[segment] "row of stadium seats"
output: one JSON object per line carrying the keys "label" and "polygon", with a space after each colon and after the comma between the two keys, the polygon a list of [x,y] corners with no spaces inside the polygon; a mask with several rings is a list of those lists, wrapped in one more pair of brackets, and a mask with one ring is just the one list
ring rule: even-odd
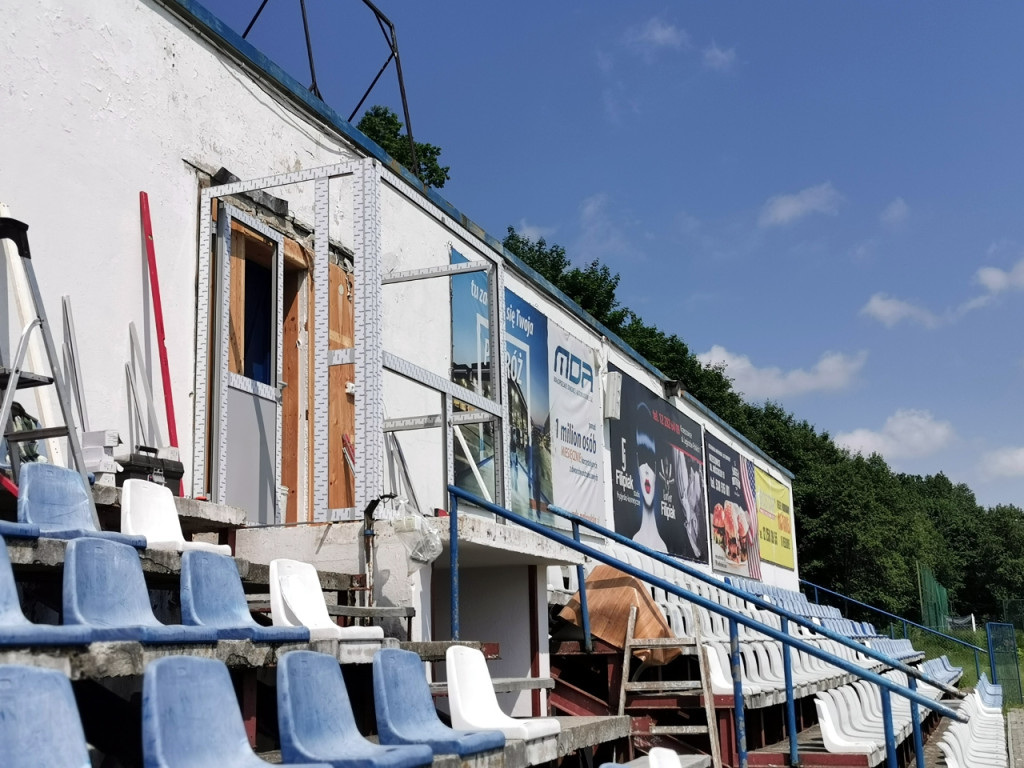
{"label": "row of stadium seats", "polygon": [[968,723],[952,722],[937,745],[944,756],[947,768],[967,768],[983,765],[987,768],[1005,768],[1008,764],[1005,722],[1002,711],[1002,686],[990,684],[983,673],[975,690],[962,702],[961,711],[970,717]]}
{"label": "row of stadium seats", "polygon": [[[283,655],[277,669],[277,704],[282,756],[286,764],[321,768],[358,765],[364,768],[407,768],[430,765],[435,755],[454,754],[461,758],[504,747],[505,737],[500,731],[467,732],[448,729],[436,714],[420,660],[416,653],[384,648],[373,659],[373,683],[380,744],[372,743],[359,733],[338,661],[331,656],[310,651],[294,651]],[[144,673],[142,704],[142,740],[145,766],[216,766],[226,768],[266,765],[250,748],[228,668],[220,661],[188,656],[170,656],[150,662]],[[70,682],[61,672],[39,668],[7,665],[0,667],[0,749],[6,768],[27,768],[43,765],[85,767],[91,763]]]}
{"label": "row of stadium seats", "polygon": [[[851,684],[817,693],[815,701],[823,741],[827,750],[835,753],[868,755],[868,765],[880,763],[886,752],[881,696],[878,686],[864,681],[858,681]],[[913,733],[910,701],[899,696],[892,696],[891,701],[894,736],[899,744]],[[921,683],[918,687],[919,693],[934,700],[941,698],[940,689]],[[907,675],[894,669],[883,675],[901,685],[907,686]],[[923,721],[928,711],[919,705],[918,718]]]}
{"label": "row of stadium seats", "polygon": [[[723,616],[693,604],[658,587],[649,586],[651,596],[676,636],[693,637],[698,627],[707,650],[712,689],[716,695],[732,695],[733,689],[729,658],[729,621]],[[907,641],[878,636],[873,627],[860,625],[842,618],[837,609],[809,603],[801,593],[741,577],[729,577],[735,586],[762,597],[784,609],[858,640],[891,658],[912,664],[924,657]],[[785,701],[782,644],[740,625],[739,630],[744,695],[748,706],[761,707]],[[777,629],[781,629],[781,618],[771,611],[755,609],[749,602],[687,575],[635,550],[612,544],[609,554],[635,567]],[[856,679],[832,664],[795,650],[791,656],[796,696],[801,697],[851,683]],[[873,672],[885,669],[884,665],[834,641],[824,638],[808,629],[790,624],[791,634]],[[556,591],[565,591],[577,587],[574,568],[549,570],[549,586]],[[943,669],[943,676],[952,671]]]}
{"label": "row of stadium seats", "polygon": [[270,587],[273,627],[260,626],[251,618],[235,561],[230,556],[195,549],[183,553],[181,563],[181,625],[165,625],[154,615],[138,552],[129,545],[105,538],[83,537],[67,542],[63,574],[63,626],[30,623],[22,611],[5,541],[0,537],[0,646],[27,646],[80,645],[100,641],[134,641],[148,643],[212,643],[220,639],[248,639],[260,642],[306,642],[319,639],[380,642],[384,636],[381,627],[339,627],[328,614],[314,566],[290,560],[272,561]]}
{"label": "row of stadium seats", "polygon": [[174,551],[199,550],[231,555],[229,546],[197,541],[186,541],[182,532],[172,492],[166,486],[138,479],[125,480],[121,493],[121,532],[97,529],[93,516],[90,492],[81,476],[73,470],[45,463],[29,463],[21,471],[17,510],[18,522],[0,521],[0,536],[22,538],[55,538],[59,539],[98,538],[126,544],[139,549],[147,548]]}

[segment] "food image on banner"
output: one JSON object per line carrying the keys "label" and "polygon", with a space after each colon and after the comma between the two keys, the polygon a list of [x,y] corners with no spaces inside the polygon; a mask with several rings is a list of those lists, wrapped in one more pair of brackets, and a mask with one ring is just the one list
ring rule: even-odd
{"label": "food image on banner", "polygon": [[790,491],[788,487],[771,476],[760,468],[756,468],[756,493],[761,560],[791,569],[795,567]]}
{"label": "food image on banner", "polygon": [[602,406],[597,385],[598,353],[553,323],[548,324],[548,353],[550,377],[551,464],[554,483],[554,497],[559,507],[605,525],[603,479],[599,459],[603,439]]}
{"label": "food image on banner", "polygon": [[754,464],[711,434],[705,433],[705,447],[708,495],[711,523],[711,562],[715,570],[757,579],[761,579],[760,556],[758,542]]}
{"label": "food image on banner", "polygon": [[631,378],[623,374],[620,418],[610,420],[610,450],[612,466],[614,531],[654,550],[703,563],[708,563],[708,551],[703,464],[704,460],[700,425]]}

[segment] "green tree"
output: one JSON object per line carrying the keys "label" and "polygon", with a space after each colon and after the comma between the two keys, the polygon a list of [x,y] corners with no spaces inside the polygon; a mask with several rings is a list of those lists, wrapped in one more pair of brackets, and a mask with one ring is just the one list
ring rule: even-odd
{"label": "green tree", "polygon": [[[916,561],[930,566],[960,612],[974,612],[984,617],[999,616],[1003,598],[1024,598],[1024,510],[1005,505],[982,509],[966,484],[954,485],[943,475],[926,476],[895,474],[882,457],[855,455],[837,445],[827,432],[820,432],[775,402],[747,403],[734,389],[724,367],[703,365],[682,339],[645,323],[639,315],[619,303],[616,293],[620,278],[597,260],[576,268],[562,246],[524,237],[509,226],[504,247],[541,274],[670,379],[678,380],[685,390],[794,474],[793,487],[798,560],[802,577],[888,611],[916,619],[920,617]],[[876,622],[879,617],[865,612],[863,617]]]}
{"label": "green tree", "polygon": [[393,158],[428,185],[440,189],[450,179],[449,172],[450,166],[440,166],[439,159],[442,151],[440,147],[427,143],[415,142],[416,156],[419,168],[413,168],[408,136],[402,130],[404,126],[395,112],[386,107],[378,105],[367,109],[357,125],[359,130],[378,144]]}

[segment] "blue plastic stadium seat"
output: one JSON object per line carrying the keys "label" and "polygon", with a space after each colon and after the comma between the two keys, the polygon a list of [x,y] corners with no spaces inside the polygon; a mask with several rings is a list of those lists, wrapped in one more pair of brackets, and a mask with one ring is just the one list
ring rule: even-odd
{"label": "blue plastic stadium seat", "polygon": [[7,538],[38,538],[40,534],[39,526],[35,525],[0,520],[0,536]]}
{"label": "blue plastic stadium seat", "polygon": [[0,647],[43,645],[85,645],[91,641],[91,634],[86,627],[59,626],[33,623],[26,619],[21,609],[16,585],[5,542],[0,537]]}
{"label": "blue plastic stadium seat", "polygon": [[128,545],[104,539],[80,538],[68,542],[65,555],[63,590],[64,623],[89,627],[95,641],[137,641],[152,643],[215,642],[218,636],[215,628],[163,624],[154,616],[138,553]]}
{"label": "blue plastic stadium seat", "polygon": [[309,642],[310,634],[306,627],[260,626],[250,614],[235,561],[229,556],[193,549],[182,554],[180,583],[182,620],[184,624],[216,629],[218,639],[247,639],[259,642]]}
{"label": "blue plastic stadium seat", "polygon": [[128,544],[137,548],[146,548],[145,536],[132,536],[110,531],[98,531],[93,516],[93,506],[89,490],[83,478],[73,470],[46,463],[28,463],[22,467],[19,478],[20,483],[17,512],[19,523],[37,525],[41,536],[50,538],[71,539],[82,537],[104,538]]}
{"label": "blue plastic stadium seat", "polygon": [[435,754],[456,754],[462,757],[505,747],[505,736],[499,731],[468,732],[451,729],[441,722],[434,707],[420,657],[414,652],[395,649],[383,649],[375,654],[373,661],[374,692],[377,722],[380,743],[389,745],[427,744]]}
{"label": "blue plastic stadium seat", "polygon": [[0,754],[4,768],[90,768],[91,763],[83,729],[70,683],[60,671],[12,665],[0,665]]}
{"label": "blue plastic stadium seat", "polygon": [[[142,709],[142,727],[144,768],[252,768],[270,764],[255,755],[249,744],[228,668],[221,661],[184,656],[170,656],[150,662],[144,673]],[[302,768],[332,768],[326,763],[301,763]],[[329,717],[331,713],[324,711],[322,716]]]}
{"label": "blue plastic stadium seat", "polygon": [[431,765],[434,753],[428,745],[386,746],[372,743],[361,735],[357,727],[340,667],[336,657],[309,651],[294,651],[284,655],[279,662],[277,674],[278,716],[282,756],[286,762],[317,760],[328,762],[336,768],[410,768]]}

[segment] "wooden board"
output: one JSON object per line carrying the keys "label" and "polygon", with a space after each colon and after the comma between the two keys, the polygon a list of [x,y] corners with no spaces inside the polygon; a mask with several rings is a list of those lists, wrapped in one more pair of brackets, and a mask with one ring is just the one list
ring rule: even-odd
{"label": "wooden board", "polygon": [[[332,366],[329,375],[329,477],[328,504],[331,509],[349,508],[355,505],[355,480],[345,460],[342,436],[347,435],[354,440],[355,418],[354,395],[347,393],[347,384],[355,382],[355,365]],[[354,343],[354,295],[353,276],[342,269],[339,265],[330,264],[329,349],[351,348]]]}

